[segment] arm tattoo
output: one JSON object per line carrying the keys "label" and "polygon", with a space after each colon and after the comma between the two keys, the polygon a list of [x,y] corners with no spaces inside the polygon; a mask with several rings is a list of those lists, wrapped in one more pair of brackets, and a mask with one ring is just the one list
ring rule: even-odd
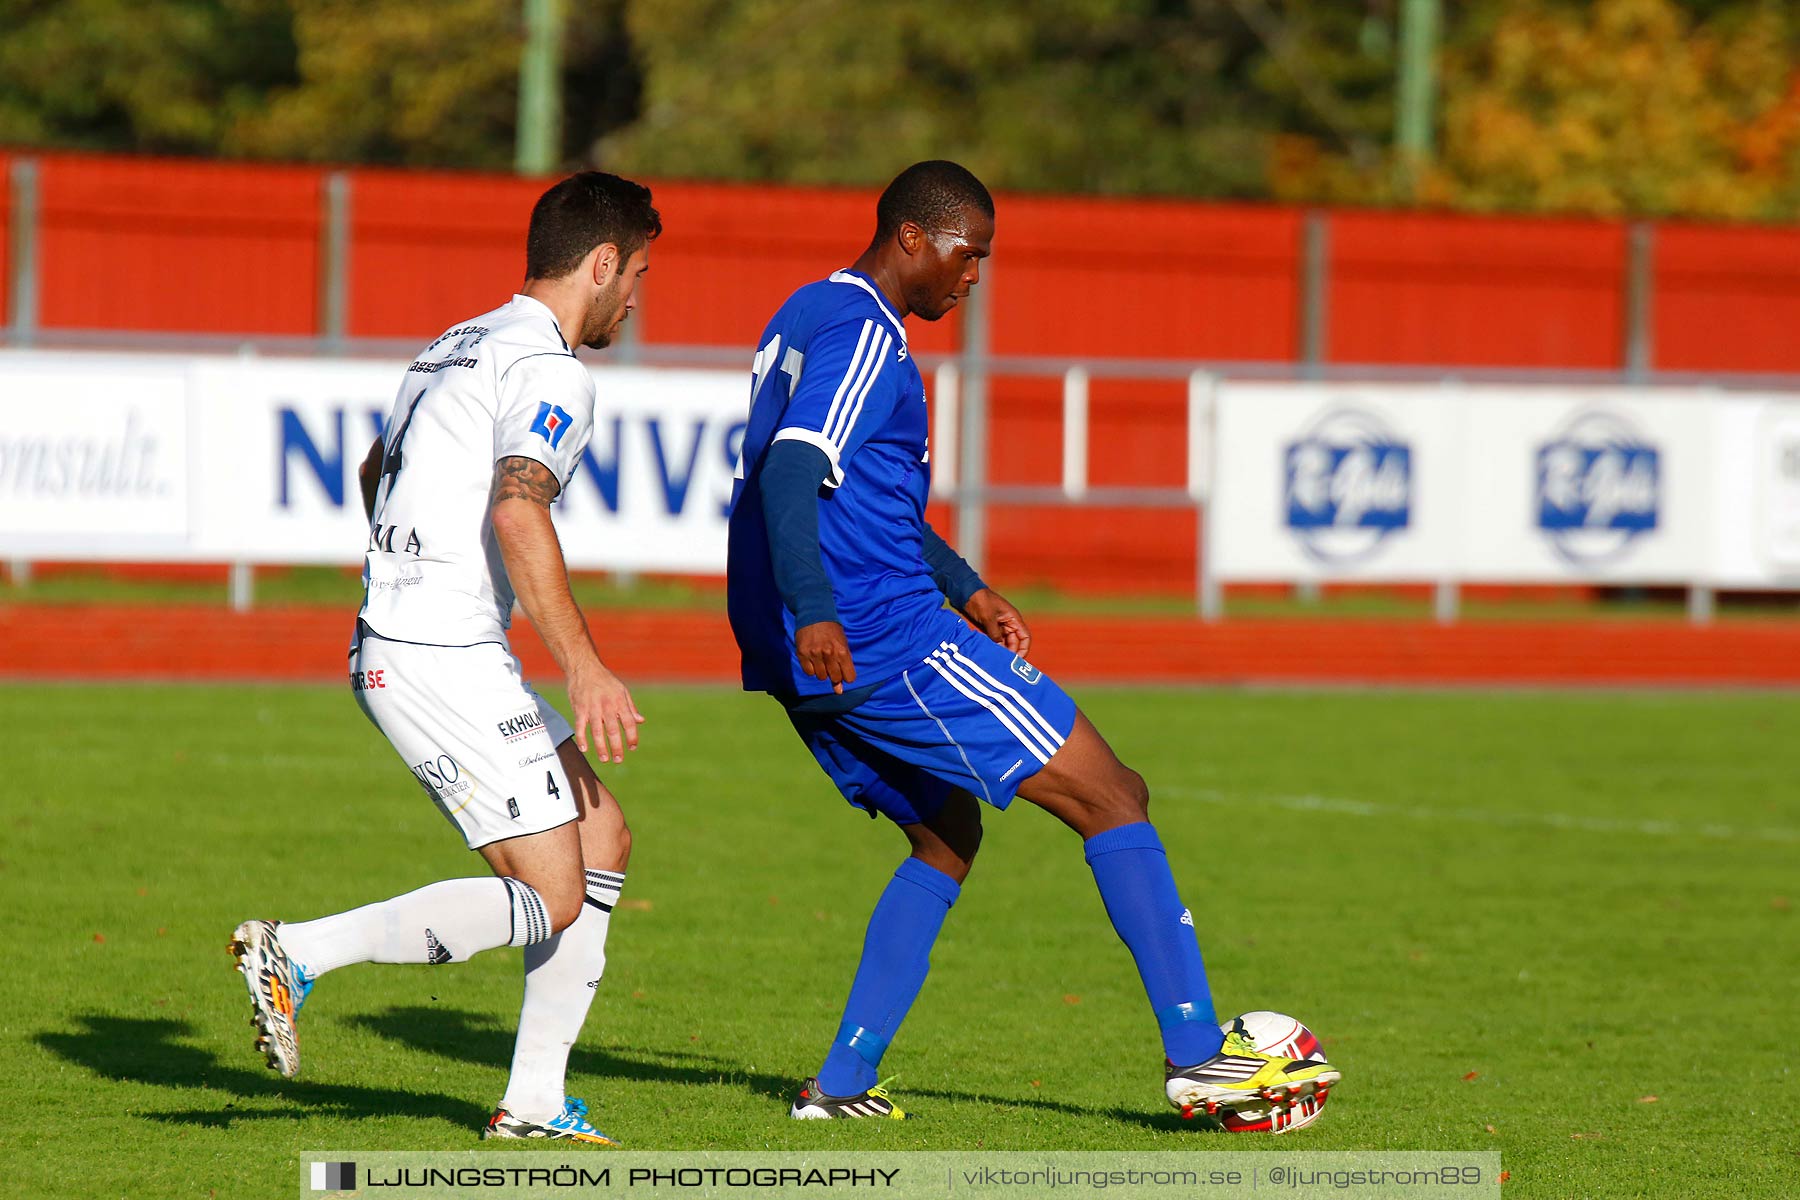
{"label": "arm tattoo", "polygon": [[500,459],[495,468],[490,507],[503,500],[515,498],[528,500],[547,509],[560,490],[559,483],[547,467],[533,459],[521,456],[510,456]]}

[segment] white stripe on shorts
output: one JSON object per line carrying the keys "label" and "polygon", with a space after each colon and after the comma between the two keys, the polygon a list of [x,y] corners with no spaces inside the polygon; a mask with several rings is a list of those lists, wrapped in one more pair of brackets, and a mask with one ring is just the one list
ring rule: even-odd
{"label": "white stripe on shorts", "polygon": [[1042,765],[1049,763],[1048,755],[1042,747],[1042,740],[1028,735],[1012,718],[1008,711],[971,689],[971,685],[962,677],[954,673],[944,660],[935,653],[925,662],[961,694],[986,708]]}
{"label": "white stripe on shorts", "polygon": [[974,769],[966,753],[942,721],[927,706],[911,683],[909,672],[903,672],[903,679],[917,706],[936,723],[945,738],[958,752],[970,777],[976,781],[982,789],[983,797],[992,805],[993,799],[986,782]]}
{"label": "white stripe on shorts", "polygon": [[1033,742],[1047,755],[1054,755],[1062,740],[1034,708],[1013,690],[999,684],[950,644],[946,643],[936,653],[937,657],[974,689],[1006,710],[1024,728],[1026,736],[1020,740]]}
{"label": "white stripe on shorts", "polygon": [[1010,685],[994,679],[973,659],[963,654],[955,644],[944,643],[953,657],[960,663],[979,676],[994,688],[1009,695],[1024,713],[1036,722],[1050,740],[1053,748],[1060,748],[1065,739],[1022,694]]}

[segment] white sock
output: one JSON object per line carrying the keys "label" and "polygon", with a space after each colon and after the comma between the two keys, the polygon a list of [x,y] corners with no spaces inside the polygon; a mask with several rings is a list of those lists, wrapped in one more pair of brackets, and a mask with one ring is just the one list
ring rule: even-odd
{"label": "white sock", "polygon": [[477,953],[503,945],[534,945],[548,937],[550,928],[541,897],[524,882],[507,878],[464,878],[438,882],[391,899],[312,921],[280,924],[278,936],[284,950],[312,978],[342,966],[362,962],[437,964],[464,960]]}
{"label": "white sock", "polygon": [[586,897],[580,917],[558,935],[526,950],[524,997],[510,1076],[502,1106],[513,1115],[529,1121],[546,1121],[562,1113],[566,1100],[566,1073],[569,1054],[581,1030],[605,966],[605,946],[612,908],[616,905],[624,879],[622,873],[586,870]]}

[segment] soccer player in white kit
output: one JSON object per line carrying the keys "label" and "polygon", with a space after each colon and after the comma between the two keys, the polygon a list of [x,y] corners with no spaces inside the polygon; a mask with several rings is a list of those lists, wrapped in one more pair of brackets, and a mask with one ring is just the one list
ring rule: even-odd
{"label": "soccer player in white kit", "polygon": [[[593,430],[596,385],[570,346],[606,347],[629,313],[660,222],[647,187],[592,170],[559,181],[538,199],[528,228],[526,284],[507,304],[454,326],[427,347],[404,375],[386,431],[363,465],[364,498],[372,519],[364,575],[366,594],[352,643],[349,678],[357,702],[496,876],[444,880],[380,903],[306,922],[245,921],[230,941],[253,1002],[258,1047],[285,1077],[299,1070],[295,1016],[320,975],[355,962],[449,964],[502,944],[526,947],[524,1001],[508,1087],[483,1136],[616,1144],[587,1121],[585,1103],[565,1096],[566,1064],[604,968],[609,917],[624,881],[631,840],[622,812],[585,757],[591,739],[602,760],[622,762],[642,720],[624,684],[603,665],[573,595],[549,507],[570,479]],[[573,724],[526,684],[506,637],[516,597],[566,676]]]}

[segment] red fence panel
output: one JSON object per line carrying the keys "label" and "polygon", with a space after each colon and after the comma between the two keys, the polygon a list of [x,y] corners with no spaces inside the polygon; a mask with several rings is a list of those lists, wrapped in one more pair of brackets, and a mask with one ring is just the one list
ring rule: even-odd
{"label": "red fence panel", "polygon": [[1658,225],[1655,235],[1653,309],[1653,351],[1656,367],[1667,370],[1800,372],[1800,229],[1680,225]]}
{"label": "red fence panel", "polygon": [[[653,248],[639,335],[649,343],[742,346],[747,365],[766,322],[794,289],[851,264],[870,243],[877,191],[864,189],[786,188],[724,184],[651,182],[656,204],[665,221],[665,235]],[[909,321],[909,343],[916,352],[942,352],[957,349],[960,326],[955,313],[942,322]]]}
{"label": "red fence panel", "polygon": [[39,208],[40,323],[47,328],[311,335],[317,326],[320,211],[319,171],[310,168],[238,165],[179,160],[54,155],[40,157]]}
{"label": "red fence panel", "polygon": [[351,336],[427,340],[456,322],[498,306],[518,290],[524,276],[525,236],[532,205],[545,186],[544,181],[507,176],[385,170],[358,170],[350,173],[347,326]]}
{"label": "red fence panel", "polygon": [[[1131,510],[1030,506],[990,509],[987,564],[996,579],[1025,584],[1049,584],[1092,593],[1181,592],[1194,584],[1196,519],[1191,511],[1160,509]],[[1094,486],[1182,487],[1187,481],[1186,384],[1163,381],[1093,379],[1089,384],[1088,482]],[[1063,457],[1062,382],[1058,379],[997,378],[990,384],[988,477],[993,484],[1061,485]]]}
{"label": "red fence panel", "polygon": [[1331,215],[1328,356],[1333,362],[1520,367],[1617,368],[1621,362],[1625,337],[1623,291],[1626,251],[1624,226],[1600,221],[1472,217],[1382,212],[1336,212]]}
{"label": "red fence panel", "polygon": [[997,200],[998,220],[992,276],[992,349],[998,354],[1284,360],[1296,357],[1300,215],[1292,210],[1156,201],[1003,196]]}

